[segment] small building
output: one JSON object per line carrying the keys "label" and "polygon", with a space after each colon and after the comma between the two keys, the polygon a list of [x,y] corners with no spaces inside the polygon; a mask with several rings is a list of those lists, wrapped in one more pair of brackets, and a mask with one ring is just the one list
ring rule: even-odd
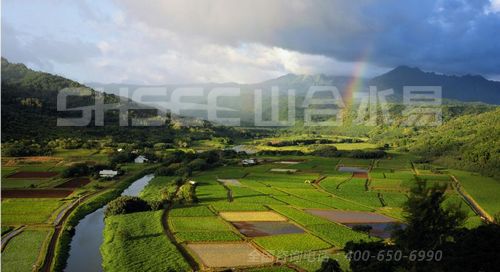
{"label": "small building", "polygon": [[118,171],[112,170],[103,170],[99,171],[100,178],[101,177],[107,177],[111,178],[116,176],[118,173]]}
{"label": "small building", "polygon": [[244,159],[241,161],[242,165],[246,166],[244,165],[253,165],[257,164],[256,160],[254,159]]}
{"label": "small building", "polygon": [[191,180],[190,179],[189,184],[193,185],[196,185],[198,183],[196,181]]}
{"label": "small building", "polygon": [[122,148],[118,148],[117,150],[118,152],[122,152],[124,150]]}
{"label": "small building", "polygon": [[144,163],[148,161],[148,159],[142,155],[140,155],[134,159],[134,162],[140,164]]}

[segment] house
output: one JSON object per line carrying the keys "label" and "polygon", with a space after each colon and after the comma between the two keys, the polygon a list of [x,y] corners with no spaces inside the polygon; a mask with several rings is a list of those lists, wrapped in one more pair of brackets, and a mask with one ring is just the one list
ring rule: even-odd
{"label": "house", "polygon": [[246,166],[244,165],[253,165],[257,164],[256,160],[254,159],[244,159],[241,161],[242,165]]}
{"label": "house", "polygon": [[101,177],[107,177],[111,178],[116,176],[118,173],[118,171],[112,170],[103,170],[99,171],[100,178]]}
{"label": "house", "polygon": [[118,152],[122,152],[124,150],[122,148],[118,148],[117,150]]}
{"label": "house", "polygon": [[142,155],[140,155],[134,159],[134,162],[137,163],[141,164],[147,162],[148,160],[147,158]]}
{"label": "house", "polygon": [[189,184],[194,185],[198,184],[197,183],[196,181],[191,181],[193,180],[189,181]]}

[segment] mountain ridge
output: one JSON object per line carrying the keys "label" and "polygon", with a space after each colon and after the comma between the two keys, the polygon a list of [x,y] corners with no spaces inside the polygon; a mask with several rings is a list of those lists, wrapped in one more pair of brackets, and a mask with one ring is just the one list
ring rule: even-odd
{"label": "mountain ridge", "polygon": [[359,84],[359,91],[364,92],[368,91],[368,86],[376,86],[378,90],[393,89],[395,93],[395,101],[401,101],[403,94],[403,86],[442,86],[442,99],[458,100],[464,102],[479,102],[500,105],[500,81],[489,80],[480,75],[474,75],[470,74],[462,75],[452,75],[440,74],[433,72],[426,72],[417,67],[412,67],[404,65],[400,65],[385,73],[371,78],[354,78],[350,76],[340,76],[320,74],[314,74],[310,75],[289,73],[279,77],[256,83],[247,84],[229,83],[219,84],[211,83],[177,84],[149,85],[109,83],[111,84],[91,83],[85,84],[94,88],[102,88],[116,91],[120,87],[163,86],[169,88],[173,88],[183,86],[199,86],[203,87],[222,86],[240,87],[244,91],[249,91],[257,89],[269,89],[274,86],[278,87],[282,90],[291,89],[295,89],[299,96],[305,95],[310,86],[323,86],[327,85],[337,87],[341,93],[346,91],[350,83],[355,79]]}

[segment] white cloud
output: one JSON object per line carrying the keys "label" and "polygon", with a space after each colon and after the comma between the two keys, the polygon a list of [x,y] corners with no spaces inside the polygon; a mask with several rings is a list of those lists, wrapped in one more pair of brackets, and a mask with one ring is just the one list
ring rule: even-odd
{"label": "white cloud", "polygon": [[490,0],[490,5],[487,10],[487,12],[500,12],[500,0]]}

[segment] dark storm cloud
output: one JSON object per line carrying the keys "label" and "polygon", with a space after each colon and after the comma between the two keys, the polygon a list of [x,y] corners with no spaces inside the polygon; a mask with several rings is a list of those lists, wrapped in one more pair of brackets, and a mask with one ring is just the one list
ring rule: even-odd
{"label": "dark storm cloud", "polygon": [[404,64],[447,73],[467,73],[500,74],[500,13],[489,10],[491,2],[487,0],[462,1],[456,0],[433,1],[429,0],[413,1],[390,0],[386,1],[247,1],[154,1],[147,5],[128,0],[120,2],[129,15],[155,27],[168,29],[177,33],[202,36],[214,42],[233,44],[241,42],[256,42],[271,46],[276,46],[305,53],[320,54],[344,61],[357,61],[366,51],[372,64],[389,67]]}

